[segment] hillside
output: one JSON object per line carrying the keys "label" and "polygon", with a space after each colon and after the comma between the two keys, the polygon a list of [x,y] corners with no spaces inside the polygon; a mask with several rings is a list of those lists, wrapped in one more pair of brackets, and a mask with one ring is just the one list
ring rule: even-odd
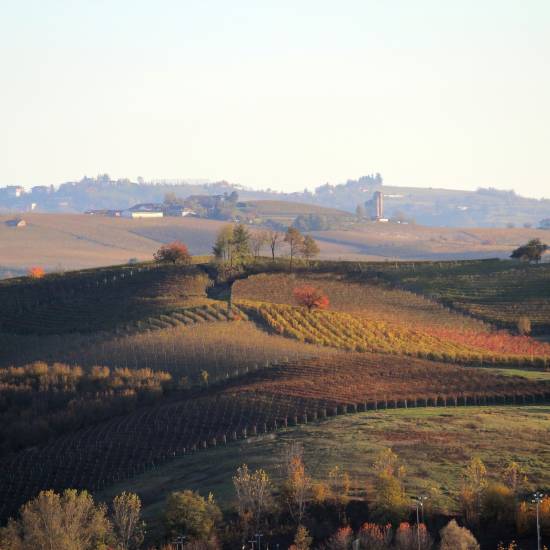
{"label": "hillside", "polygon": [[[161,244],[177,240],[185,242],[193,254],[210,254],[216,235],[226,222],[195,218],[126,219],[74,214],[45,214],[32,213],[24,215],[27,227],[11,227],[4,223],[14,216],[0,216],[0,269],[13,275],[23,274],[29,266],[40,265],[48,271],[86,268],[126,263],[132,258],[142,261],[149,260]],[[354,225],[352,230],[316,231],[312,233],[319,243],[321,251],[320,257],[326,259],[370,260],[393,259],[444,259],[507,257],[514,248],[535,236],[548,241],[549,233],[541,230],[527,229],[482,229],[460,230],[445,228],[432,228],[416,225],[364,223]],[[275,219],[285,223],[294,220],[298,212],[309,213],[329,212],[334,219],[346,220],[345,213],[336,210],[320,209],[306,205],[261,201],[253,204],[254,208],[260,210],[265,219]],[[286,255],[286,249],[282,247],[280,253]]]}
{"label": "hillside", "polygon": [[[491,468],[494,479],[511,460],[519,463],[531,482],[548,483],[544,461],[549,451],[544,431],[548,421],[550,345],[495,327],[497,319],[477,320],[446,301],[452,291],[473,303],[475,287],[490,297],[491,280],[507,295],[516,294],[533,320],[542,303],[528,300],[533,291],[547,304],[548,267],[499,260],[459,262],[315,262],[289,273],[287,260],[252,262],[233,285],[233,306],[215,298],[227,283],[211,264],[168,265],[149,262],[46,275],[42,279],[19,278],[0,281],[0,514],[3,521],[42,489],[86,488],[100,498],[122,489],[137,492],[143,500],[152,543],[162,540],[162,504],[173,489],[215,490],[229,517],[233,517],[231,479],[238,461],[273,469],[273,480],[280,483],[282,444],[294,439],[303,444],[309,474],[330,485],[336,466],[351,475],[344,505],[337,514],[327,505],[328,522],[361,508],[364,522],[371,510],[374,454],[390,445],[411,467],[403,491],[428,490],[437,514],[458,510],[463,474],[470,458],[481,454]],[[294,289],[303,284],[315,285],[330,297],[330,310],[310,311],[295,304]],[[324,527],[315,534],[320,540],[329,534]],[[409,506],[399,519],[407,520]],[[361,453],[369,463],[356,460]],[[310,501],[308,511],[319,505]]]}
{"label": "hillside", "polygon": [[162,202],[166,194],[173,194],[181,200],[196,194],[221,195],[237,192],[241,201],[266,200],[272,202],[300,202],[355,213],[356,207],[371,199],[374,191],[380,191],[384,194],[385,214],[389,217],[403,216],[421,225],[456,227],[506,227],[510,224],[520,227],[527,223],[536,228],[541,220],[550,217],[550,199],[539,200],[520,196],[511,191],[502,191],[490,188],[481,188],[476,191],[447,190],[443,188],[413,188],[385,182],[380,174],[365,176],[334,185],[329,184],[321,185],[312,191],[285,193],[250,189],[223,181],[211,183],[196,181],[176,181],[132,182],[126,179],[112,181],[107,174],[92,178],[84,178],[79,181],[63,183],[57,188],[40,186],[16,198],[0,192],[0,212],[28,212],[32,206],[41,212],[55,212],[76,213],[94,209],[125,209],[137,203],[152,202]]}
{"label": "hillside", "polygon": [[544,242],[550,242],[550,232],[543,230],[524,228],[482,228],[460,229],[384,223],[368,223],[355,226],[349,230],[313,231],[312,235],[325,247],[331,247],[334,251],[341,245],[348,254],[365,255],[379,258],[440,260],[488,258],[508,258],[513,249],[533,238],[539,238]]}
{"label": "hillside", "polygon": [[5,222],[14,216],[0,216],[0,265],[4,268],[15,268],[24,269],[33,265],[39,265],[48,270],[77,269],[127,263],[131,257],[141,261],[151,259],[153,254],[161,244],[175,240],[183,240],[193,254],[209,254],[217,232],[223,226],[223,222],[192,218],[167,218],[148,220],[144,219],[136,220],[91,216],[79,214],[39,214],[34,213],[23,216],[28,226],[20,228],[8,227]]}

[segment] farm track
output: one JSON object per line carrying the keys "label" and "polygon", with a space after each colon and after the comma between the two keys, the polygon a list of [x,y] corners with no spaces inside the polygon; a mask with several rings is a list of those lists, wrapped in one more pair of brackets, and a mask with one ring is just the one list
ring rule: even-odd
{"label": "farm track", "polygon": [[263,369],[191,397],[148,407],[59,438],[40,448],[27,449],[2,460],[0,475],[0,517],[4,519],[13,514],[21,504],[43,489],[84,488],[96,490],[156,467],[172,458],[300,423],[321,420],[340,414],[389,408],[543,403],[550,401],[550,384],[535,383],[519,378],[499,376],[477,369],[469,369],[418,360],[408,360],[365,354],[335,354],[331,357],[299,361]]}

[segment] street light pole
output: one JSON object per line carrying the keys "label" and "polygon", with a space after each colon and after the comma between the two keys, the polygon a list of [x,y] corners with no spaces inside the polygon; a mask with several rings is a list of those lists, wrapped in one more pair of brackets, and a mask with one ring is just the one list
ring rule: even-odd
{"label": "street light pole", "polygon": [[420,531],[420,509],[422,512],[422,524],[424,524],[424,512],[423,508],[424,502],[429,497],[421,495],[422,496],[412,497],[416,505],[416,512],[417,534],[417,544],[418,550],[421,550]]}
{"label": "street light pole", "polygon": [[540,492],[536,492],[533,496],[532,502],[536,504],[536,516],[537,538],[537,550],[541,550],[541,543],[540,524],[539,507],[545,496],[545,495]]}

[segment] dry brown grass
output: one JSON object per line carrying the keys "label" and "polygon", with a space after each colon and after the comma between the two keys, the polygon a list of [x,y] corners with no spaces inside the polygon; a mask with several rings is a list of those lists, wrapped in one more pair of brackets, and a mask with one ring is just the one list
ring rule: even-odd
{"label": "dry brown grass", "polygon": [[370,223],[357,230],[337,230],[312,233],[314,237],[320,240],[321,248],[326,245],[343,246],[347,253],[361,254],[396,259],[454,259],[502,257],[507,259],[513,249],[533,238],[540,238],[543,242],[549,240],[548,232],[543,230],[520,228],[471,228],[465,229],[430,227],[418,225],[407,225]]}
{"label": "dry brown grass", "polygon": [[[225,222],[193,218],[168,218],[145,220],[134,220],[74,214],[44,214],[30,213],[23,215],[28,225],[22,228],[9,227],[4,223],[11,216],[0,216],[0,249],[1,267],[24,270],[32,265],[40,265],[49,271],[57,269],[77,269],[124,263],[129,259],[148,260],[162,243],[178,240],[187,243],[192,254],[209,254],[216,235]],[[314,236],[318,238],[323,258],[365,260],[392,258],[412,258],[479,257],[508,256],[512,249],[534,237],[548,239],[548,232],[531,229],[469,229],[433,228],[412,225],[404,226],[389,224],[367,224],[361,230],[316,232]]]}
{"label": "dry brown grass", "polygon": [[216,234],[224,223],[212,220],[177,218],[167,218],[148,220],[135,220],[71,214],[39,214],[31,213],[24,216],[28,226],[21,228],[8,227],[4,222],[11,216],[0,216],[0,255],[2,267],[21,268],[25,269],[32,265],[41,265],[49,271],[60,269],[77,269],[125,263],[132,257],[141,261],[150,260],[160,244],[178,240],[187,243],[192,254],[209,254]]}

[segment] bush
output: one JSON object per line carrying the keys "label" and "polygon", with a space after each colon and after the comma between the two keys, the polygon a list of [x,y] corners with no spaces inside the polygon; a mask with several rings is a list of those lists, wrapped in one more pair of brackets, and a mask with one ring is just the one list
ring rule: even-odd
{"label": "bush", "polygon": [[28,269],[27,273],[28,277],[35,279],[39,279],[45,276],[45,270],[41,267],[37,266],[33,266]]}
{"label": "bush", "polygon": [[479,550],[480,546],[472,533],[466,528],[458,526],[455,520],[451,520],[440,532],[441,539],[440,550]]}
{"label": "bush", "polygon": [[517,326],[517,330],[520,335],[529,335],[531,332],[531,322],[529,318],[525,317],[521,317],[518,319]]}

